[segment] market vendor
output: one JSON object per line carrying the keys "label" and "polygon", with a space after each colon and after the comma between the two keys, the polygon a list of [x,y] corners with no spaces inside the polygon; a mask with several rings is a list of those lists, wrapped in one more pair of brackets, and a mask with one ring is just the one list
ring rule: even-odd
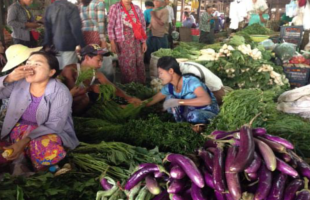
{"label": "market vendor", "polygon": [[202,65],[194,62],[190,62],[186,61],[184,62],[177,60],[179,62],[180,68],[182,74],[193,74],[201,79],[201,80],[211,91],[214,95],[217,100],[217,101],[220,105],[222,102],[223,97],[225,94],[224,87],[222,82],[220,78],[213,73],[208,69]]}
{"label": "market vendor", "polygon": [[257,23],[262,24],[260,25],[265,25],[265,24],[269,18],[268,11],[268,6],[266,2],[266,0],[252,0],[253,4],[253,8],[251,12],[250,10],[250,16],[249,25],[251,25]]}
{"label": "market vendor", "polygon": [[[95,101],[97,96],[97,95],[93,93],[99,93],[99,84],[113,84],[106,78],[104,74],[98,71],[103,61],[103,56],[109,52],[105,49],[102,49],[99,45],[95,44],[91,44],[84,47],[81,51],[81,63],[73,64],[66,66],[62,72],[61,75],[65,84],[70,90],[73,97],[73,113],[78,115],[82,114],[86,111],[89,106],[91,101]],[[116,95],[125,99],[130,103],[137,104],[141,104],[141,100],[130,96],[120,89],[116,87]],[[78,77],[82,72],[88,70],[93,70],[93,76],[76,86]]]}
{"label": "market vendor", "polygon": [[59,65],[54,53],[41,51],[32,53],[25,65],[15,68],[12,72],[5,76],[0,77],[0,99],[9,98],[9,106],[3,124],[1,135],[1,140],[11,141],[12,145],[5,147],[7,155],[6,159],[15,161],[12,163],[18,165],[20,160],[28,157],[31,161],[33,168],[37,171],[47,170],[51,166],[55,165],[65,157],[67,149],[74,149],[79,143],[74,130],[71,113],[72,97],[67,87],[54,78],[59,74]]}
{"label": "market vendor", "polygon": [[164,86],[161,91],[162,92],[157,93],[147,105],[150,106],[155,104],[165,99],[165,101],[163,105],[164,109],[173,114],[176,121],[178,122],[182,122],[186,121],[195,124],[203,124],[208,123],[210,119],[214,118],[219,112],[219,107],[217,103],[216,99],[214,95],[206,85],[198,78],[194,75],[190,74],[184,76],[181,71],[178,63],[175,58],[167,56],[159,59],[157,64],[158,68],[159,78],[161,79]]}

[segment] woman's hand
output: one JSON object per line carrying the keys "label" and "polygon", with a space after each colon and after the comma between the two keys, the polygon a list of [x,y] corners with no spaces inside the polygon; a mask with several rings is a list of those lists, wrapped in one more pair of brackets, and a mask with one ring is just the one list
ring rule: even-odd
{"label": "woman's hand", "polygon": [[28,76],[33,75],[34,73],[33,69],[29,67],[27,67],[24,65],[19,67],[18,67],[11,72],[5,79],[5,82],[8,83],[9,83],[21,80],[27,77]]}
{"label": "woman's hand", "polygon": [[118,53],[118,49],[116,43],[113,41],[111,41],[111,52],[114,53]]}
{"label": "woman's hand", "polygon": [[23,152],[25,148],[28,144],[30,142],[30,138],[27,137],[15,143],[10,146],[6,147],[2,147],[5,149],[11,149],[13,150],[12,154],[7,157],[6,159],[9,160],[14,160],[18,158]]}
{"label": "woman's hand", "polygon": [[143,42],[142,45],[142,53],[145,53],[147,51],[147,47],[146,42]]}
{"label": "woman's hand", "polygon": [[140,106],[143,102],[139,99],[135,97],[131,97],[127,99],[127,101],[135,106]]}

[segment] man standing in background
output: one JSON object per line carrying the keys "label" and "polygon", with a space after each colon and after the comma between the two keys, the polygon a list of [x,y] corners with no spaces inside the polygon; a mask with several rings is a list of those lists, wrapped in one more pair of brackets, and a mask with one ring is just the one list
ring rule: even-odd
{"label": "man standing in background", "polygon": [[200,34],[199,43],[212,44],[214,43],[214,31],[211,27],[211,20],[213,20],[215,19],[212,15],[213,10],[211,6],[207,6],[206,9],[206,13],[205,11],[201,17],[200,22]]}
{"label": "man standing in background", "polygon": [[145,4],[146,10],[144,11],[144,15],[146,23],[146,27],[148,28],[149,24],[150,26],[151,18],[151,11],[153,11],[154,5],[152,1],[146,1]]}
{"label": "man standing in background", "polygon": [[172,32],[174,28],[176,22],[174,14],[174,10],[173,10],[172,6],[168,5],[170,4],[170,1],[169,0],[165,0],[166,6],[166,8],[169,12],[169,20],[168,18],[169,25],[168,38],[169,46],[172,50],[173,46],[173,43]]}
{"label": "man standing in background", "polygon": [[75,51],[77,46],[84,48],[85,44],[82,32],[82,24],[78,7],[71,3],[66,0],[57,0],[49,6],[46,10],[45,17],[45,32],[44,45],[48,47],[54,46],[55,50],[59,52],[57,58],[59,62],[59,66],[61,70],[67,65],[77,63],[78,59]]}

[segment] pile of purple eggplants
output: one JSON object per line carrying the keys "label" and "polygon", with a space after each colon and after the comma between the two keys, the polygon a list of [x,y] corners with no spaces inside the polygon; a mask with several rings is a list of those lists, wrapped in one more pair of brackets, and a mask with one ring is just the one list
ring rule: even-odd
{"label": "pile of purple eggplants", "polygon": [[131,194],[134,192],[139,198],[139,192],[137,188],[144,184],[151,195],[144,196],[144,200],[152,199],[155,200],[207,200],[211,199],[216,200],[253,200],[310,200],[310,190],[308,190],[308,180],[310,177],[310,166],[295,153],[293,144],[283,138],[268,134],[264,128],[258,128],[252,129],[250,125],[245,125],[239,130],[230,132],[220,131],[216,131],[212,132],[204,146],[199,149],[192,155],[168,154],[164,160],[163,166],[150,163],[141,164],[138,168],[127,181],[124,188],[131,195],[129,199],[140,199]]}

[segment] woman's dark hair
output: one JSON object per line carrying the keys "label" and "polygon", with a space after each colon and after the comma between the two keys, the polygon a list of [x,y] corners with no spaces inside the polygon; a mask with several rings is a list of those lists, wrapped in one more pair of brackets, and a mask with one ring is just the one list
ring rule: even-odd
{"label": "woman's dark hair", "polygon": [[149,6],[150,7],[154,7],[154,5],[152,1],[146,1],[145,3],[145,7]]}
{"label": "woman's dark hair", "polygon": [[212,8],[209,4],[208,7],[207,5],[205,10],[209,10],[207,9]]}
{"label": "woman's dark hair", "polygon": [[59,67],[59,63],[56,57],[56,52],[52,51],[37,51],[39,52],[35,52],[30,55],[30,56],[35,55],[40,55],[46,58],[48,64],[50,69],[54,69],[56,72],[52,77],[52,78],[56,78],[60,73],[61,72]]}
{"label": "woman's dark hair", "polygon": [[88,6],[92,0],[81,0],[81,1],[83,5],[84,6]]}
{"label": "woman's dark hair", "polygon": [[190,16],[189,13],[190,12],[184,12],[184,15],[188,17]]}
{"label": "woman's dark hair", "polygon": [[174,58],[170,56],[166,56],[162,57],[158,60],[157,67],[167,71],[171,69],[173,69],[175,73],[181,76],[182,76],[182,75],[179,64],[178,63],[175,58]]}

